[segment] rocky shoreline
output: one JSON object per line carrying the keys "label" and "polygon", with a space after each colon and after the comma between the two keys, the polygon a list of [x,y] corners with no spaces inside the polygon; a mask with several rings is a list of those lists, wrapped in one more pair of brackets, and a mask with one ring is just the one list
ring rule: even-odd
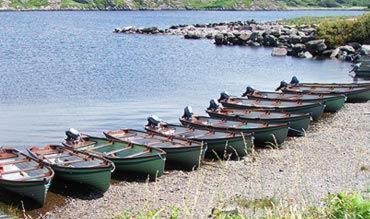
{"label": "rocky shoreline", "polygon": [[[214,207],[220,203],[226,203],[236,197],[251,200],[270,198],[274,198],[288,205],[308,207],[314,205],[320,205],[323,197],[330,193],[336,193],[340,191],[365,191],[370,184],[370,138],[369,115],[370,103],[346,104],[344,108],[335,114],[329,114],[324,118],[310,127],[305,137],[291,138],[279,149],[258,149],[256,153],[251,154],[239,161],[206,162],[202,168],[193,172],[169,171],[155,182],[137,182],[121,181],[113,186],[102,196],[79,198],[68,198],[66,206],[59,206],[54,210],[41,216],[45,218],[112,218],[125,211],[132,212],[142,212],[169,207],[177,207],[187,212],[187,217],[205,218],[209,215]],[[256,216],[256,212],[252,211],[242,213],[252,216]]]}
{"label": "rocky shoreline", "polygon": [[115,33],[135,34],[166,35],[175,35],[182,36],[186,39],[208,39],[213,40],[214,44],[220,46],[244,46],[259,47],[261,46],[273,48],[271,54],[274,56],[290,56],[302,58],[335,58],[344,61],[355,62],[360,59],[362,55],[370,55],[370,45],[362,45],[356,42],[333,48],[326,44],[325,40],[317,37],[318,24],[297,26],[281,24],[277,22],[269,22],[259,23],[253,20],[243,21],[214,23],[187,25],[173,25],[166,29],[155,27],[137,28],[132,26],[114,29]]}

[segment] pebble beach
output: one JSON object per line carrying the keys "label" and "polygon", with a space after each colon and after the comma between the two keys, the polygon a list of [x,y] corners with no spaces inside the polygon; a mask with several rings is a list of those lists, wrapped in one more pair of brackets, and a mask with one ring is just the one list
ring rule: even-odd
{"label": "pebble beach", "polygon": [[[286,205],[303,206],[316,206],[322,204],[322,199],[330,193],[336,193],[342,191],[368,192],[370,185],[370,102],[366,103],[347,104],[336,114],[327,114],[318,122],[313,123],[304,137],[289,138],[280,148],[258,148],[252,153],[240,160],[218,161],[206,161],[202,167],[195,171],[189,172],[174,170],[167,171],[165,175],[153,182],[124,180],[113,184],[105,194],[94,197],[78,198],[67,198],[67,203],[39,216],[45,218],[113,218],[124,212],[142,212],[169,207],[177,207],[185,211],[188,217],[206,218],[219,203],[227,203],[237,197],[250,200],[273,198]],[[249,212],[250,216],[254,216],[254,212]]]}

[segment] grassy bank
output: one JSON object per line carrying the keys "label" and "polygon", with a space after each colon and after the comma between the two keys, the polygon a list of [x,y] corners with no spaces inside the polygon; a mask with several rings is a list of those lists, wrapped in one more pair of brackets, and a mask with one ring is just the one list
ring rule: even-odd
{"label": "grassy bank", "polygon": [[310,25],[315,24],[319,25],[317,35],[318,38],[324,39],[329,46],[333,47],[337,46],[344,45],[351,42],[357,42],[363,44],[370,44],[370,13],[365,13],[364,15],[357,17],[348,17],[344,16],[338,17],[303,17],[287,20],[280,21],[282,23],[292,25]]}
{"label": "grassy bank", "polygon": [[[346,193],[342,192],[337,194],[331,194],[323,199],[324,206],[320,207],[315,206],[298,208],[293,205],[284,205],[274,198],[270,198],[254,200],[250,200],[239,197],[226,203],[220,202],[210,213],[210,218],[223,219],[263,218],[328,218],[332,219],[351,218],[370,218],[370,200],[365,198],[359,193]],[[115,219],[123,219],[136,218],[140,219],[159,218],[170,218],[172,219],[186,217],[192,217],[196,212],[191,212],[187,209],[182,209],[175,207],[166,207],[146,212],[133,213],[128,210],[123,212],[115,217]]]}

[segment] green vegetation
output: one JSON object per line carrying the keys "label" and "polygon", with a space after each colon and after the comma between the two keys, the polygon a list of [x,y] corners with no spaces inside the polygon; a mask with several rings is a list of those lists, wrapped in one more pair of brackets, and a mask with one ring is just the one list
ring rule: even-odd
{"label": "green vegetation", "polygon": [[349,7],[353,7],[362,6],[366,7],[370,4],[368,0],[279,0],[291,7],[326,7],[330,8],[337,7],[344,7],[342,6]]}
{"label": "green vegetation", "polygon": [[25,9],[29,9],[33,8],[35,9],[44,7],[48,6],[48,0],[30,0],[26,1],[18,0],[12,0],[11,3],[11,7],[14,8]]}
{"label": "green vegetation", "polygon": [[214,9],[221,8],[225,9],[242,8],[249,8],[252,2],[252,0],[212,0],[208,1],[196,0],[190,0],[188,6],[195,9]]}
{"label": "green vegetation", "polygon": [[358,17],[348,17],[344,16],[340,17],[304,17],[288,20],[284,20],[280,22],[282,23],[292,25],[308,25],[315,24],[319,25],[317,35],[319,39],[324,39],[327,44],[332,47],[343,45],[350,42],[366,43],[370,43],[370,12]]}
{"label": "green vegetation", "polygon": [[[341,193],[328,195],[324,200],[325,206],[323,207],[313,207],[303,208],[300,210],[291,206],[284,206],[278,203],[276,199],[272,198],[254,200],[250,200],[239,197],[232,201],[232,203],[237,205],[237,208],[226,210],[221,210],[224,208],[215,208],[212,212],[211,217],[218,219],[241,219],[252,218],[240,212],[252,212],[247,210],[249,209],[260,218],[304,218],[311,219],[318,218],[341,219],[361,219],[370,218],[370,200],[366,200],[358,193],[345,193]],[[127,219],[131,218],[144,219],[171,218],[171,219],[191,217],[188,211],[173,207],[169,207],[143,213],[139,213],[135,214],[130,211],[126,211],[115,217],[115,219]]]}

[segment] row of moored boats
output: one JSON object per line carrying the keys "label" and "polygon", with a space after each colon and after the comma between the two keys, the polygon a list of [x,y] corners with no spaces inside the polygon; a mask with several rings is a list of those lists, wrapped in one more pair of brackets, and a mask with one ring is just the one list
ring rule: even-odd
{"label": "row of moored boats", "polygon": [[0,186],[11,191],[35,200],[42,205],[45,201],[48,189],[54,177],[64,180],[83,184],[95,190],[103,192],[107,191],[110,185],[112,172],[117,171],[144,175],[154,178],[162,175],[167,164],[171,164],[177,168],[193,170],[200,166],[205,156],[211,156],[219,158],[243,157],[255,146],[280,146],[288,136],[302,136],[308,128],[312,120],[318,121],[324,112],[334,113],[342,108],[345,102],[364,102],[370,100],[370,83],[356,84],[330,84],[300,83],[295,76],[290,83],[281,82],[278,88],[279,92],[269,92],[257,91],[250,87],[240,97],[229,95],[224,91],[218,100],[212,99],[206,111],[209,116],[194,116],[191,107],[185,107],[183,115],[180,119],[181,125],[165,123],[156,116],[150,116],[144,131],[129,129],[123,129],[104,132],[105,137],[96,137],[80,133],[74,129],[66,130],[66,138],[61,145],[31,146],[27,147],[27,154],[11,147],[0,147]]}

